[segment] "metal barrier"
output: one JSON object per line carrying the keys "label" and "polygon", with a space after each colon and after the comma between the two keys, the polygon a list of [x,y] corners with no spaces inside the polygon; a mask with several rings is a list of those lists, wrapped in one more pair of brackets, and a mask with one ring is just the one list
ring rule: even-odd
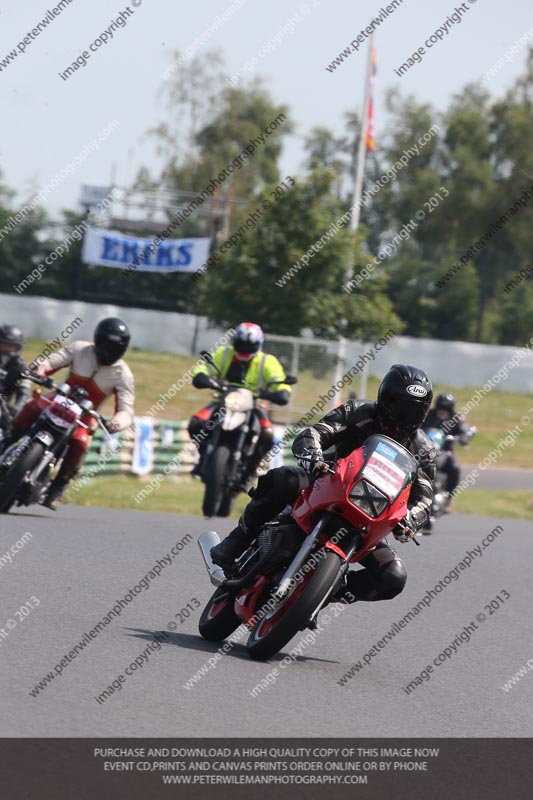
{"label": "metal barrier", "polygon": [[[189,474],[197,460],[197,448],[188,435],[186,421],[157,420],[153,428],[153,462],[150,474],[165,472],[169,475]],[[135,432],[130,428],[116,436],[117,447],[115,451],[111,451],[107,441],[99,429],[94,436],[80,472],[80,480],[111,474],[133,473],[133,458],[135,443]],[[281,460],[288,465],[294,465],[294,460],[291,453],[290,446],[295,435],[292,430],[284,438],[285,428],[281,425],[275,425],[276,441],[282,440]],[[275,447],[271,462],[275,463],[276,453],[279,448]]]}

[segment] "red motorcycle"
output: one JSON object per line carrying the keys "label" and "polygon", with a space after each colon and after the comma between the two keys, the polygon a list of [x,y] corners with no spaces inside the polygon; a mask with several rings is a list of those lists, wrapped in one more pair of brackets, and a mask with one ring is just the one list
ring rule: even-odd
{"label": "red motorcycle", "polygon": [[[243,623],[250,629],[246,650],[253,659],[266,660],[278,652],[302,629],[315,627],[318,612],[342,586],[350,564],[359,563],[405,517],[411,486],[417,471],[416,460],[403,446],[383,435],[373,435],[347,457],[340,459],[298,496],[292,506],[261,528],[251,546],[235,563],[232,573],[227,577],[211,560],[210,549],[221,540],[215,532],[205,532],[199,538],[199,544],[212,582],[217,588],[205,607],[199,622],[199,632],[205,639],[221,642]],[[413,532],[405,532],[417,544]]]}
{"label": "red motorcycle", "polygon": [[43,378],[29,373],[27,377],[40,386],[53,390],[52,394],[39,396],[40,413],[36,420],[18,441],[10,445],[0,457],[0,513],[7,513],[14,505],[25,506],[35,503],[43,503],[52,482],[58,474],[77,427],[90,429],[93,419],[102,428],[105,436],[109,437],[103,418],[94,410],[86,389],[78,386],[73,388],[66,382],[56,386],[50,378]]}

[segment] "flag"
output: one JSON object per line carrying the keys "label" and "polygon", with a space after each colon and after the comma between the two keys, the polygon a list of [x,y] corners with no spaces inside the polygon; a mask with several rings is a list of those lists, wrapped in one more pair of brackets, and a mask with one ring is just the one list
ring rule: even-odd
{"label": "flag", "polygon": [[368,109],[367,114],[367,126],[365,138],[367,150],[374,152],[375,150],[374,119],[374,112],[373,99],[372,94],[369,99]]}
{"label": "flag", "polygon": [[374,77],[377,71],[377,53],[374,43],[374,32],[372,32],[369,44],[364,93],[360,116],[360,127],[357,157],[356,158],[350,230],[353,235],[358,229],[360,218],[362,192],[363,188],[366,158],[368,152],[374,152],[375,148],[374,123],[374,110],[373,95]]}
{"label": "flag", "polygon": [[370,87],[367,111],[367,121],[365,139],[367,150],[374,152],[375,148],[374,117],[373,86],[374,80],[377,70],[377,49],[373,46],[371,51],[370,72]]}

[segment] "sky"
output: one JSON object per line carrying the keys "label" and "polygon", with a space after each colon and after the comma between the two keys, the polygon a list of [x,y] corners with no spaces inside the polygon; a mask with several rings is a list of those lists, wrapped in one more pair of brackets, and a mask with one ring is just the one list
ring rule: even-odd
{"label": "sky", "polygon": [[[6,0],[0,11],[0,82],[2,105],[0,132],[0,168],[6,185],[17,192],[15,207],[29,197],[31,190],[47,184],[92,141],[101,137],[97,149],[61,178],[57,187],[47,192],[43,204],[52,217],[64,208],[76,208],[81,184],[109,185],[113,175],[117,184],[127,186],[142,165],[156,174],[160,164],[147,131],[165,118],[160,91],[175,50],[195,49],[197,55],[216,48],[222,52],[230,76],[255,56],[258,61],[252,74],[262,76],[275,101],[288,104],[296,124],[295,134],[287,140],[281,163],[284,174],[298,173],[304,156],[303,138],[314,125],[327,126],[337,133],[343,132],[343,113],[349,110],[361,110],[368,43],[362,39],[358,49],[331,73],[326,68],[388,4],[386,0],[369,0],[364,3],[336,0],[203,0],[192,4],[174,0],[131,0],[129,5],[116,0],[64,0],[61,10],[35,35],[35,27],[60,0]],[[524,69],[527,45],[510,54],[510,47],[527,34],[533,42],[533,7],[530,0],[463,0],[405,0],[383,20],[376,33],[378,64],[375,91],[377,141],[386,136],[389,123],[383,105],[385,89],[395,86],[442,111],[467,82],[478,81],[507,51],[509,59],[486,86],[492,94],[500,97]],[[432,48],[425,47],[423,58],[400,77],[394,71],[442,26],[447,26]],[[65,80],[60,75],[79,57],[87,62]],[[90,45],[106,30],[109,40],[90,50]],[[458,7],[462,9],[459,23],[449,21]],[[268,52],[258,52],[276,37]],[[17,56],[6,62],[6,56],[15,49]],[[120,15],[124,23],[112,25]]]}

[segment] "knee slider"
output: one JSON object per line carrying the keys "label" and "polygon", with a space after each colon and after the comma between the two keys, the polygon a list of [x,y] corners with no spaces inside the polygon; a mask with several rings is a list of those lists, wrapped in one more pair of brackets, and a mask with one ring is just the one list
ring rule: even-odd
{"label": "knee slider", "polygon": [[380,597],[383,599],[391,599],[401,593],[404,588],[407,578],[407,570],[402,560],[396,557],[386,565],[380,572]]}
{"label": "knee slider", "polygon": [[288,503],[292,502],[296,497],[302,488],[299,472],[291,467],[281,467],[271,471],[276,473],[275,480],[275,490],[278,496]]}
{"label": "knee slider", "polygon": [[295,470],[289,467],[280,467],[271,470],[259,478],[257,489],[253,498],[253,502],[270,502],[272,498],[287,503],[291,502],[296,496],[300,488],[300,484],[298,475]]}

